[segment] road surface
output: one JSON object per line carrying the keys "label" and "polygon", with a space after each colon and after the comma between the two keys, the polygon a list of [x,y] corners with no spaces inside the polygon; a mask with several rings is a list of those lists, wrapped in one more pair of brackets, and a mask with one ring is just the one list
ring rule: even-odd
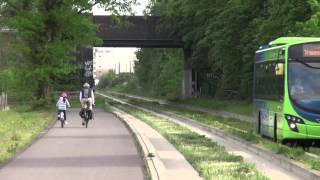
{"label": "road surface", "polygon": [[60,122],[56,123],[54,127],[48,131],[48,133],[38,140],[29,148],[1,169],[0,170],[0,180],[93,180],[140,180],[144,179],[144,175],[141,161],[136,147],[134,141],[129,132],[123,124],[112,115],[101,110],[96,110],[95,115],[95,120],[91,121],[88,129],[81,126],[81,121],[79,118],[77,109],[71,109],[67,115],[69,123],[64,129],[60,128]]}

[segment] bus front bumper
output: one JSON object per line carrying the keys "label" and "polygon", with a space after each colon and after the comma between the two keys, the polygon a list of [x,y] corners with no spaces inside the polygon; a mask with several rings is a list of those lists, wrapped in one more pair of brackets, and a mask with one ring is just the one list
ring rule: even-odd
{"label": "bus front bumper", "polygon": [[306,125],[307,133],[307,138],[310,139],[319,139],[320,141],[320,126]]}
{"label": "bus front bumper", "polygon": [[281,139],[305,139],[316,140],[320,140],[320,126],[306,125],[299,124],[298,126],[299,132],[295,132],[295,131],[289,129],[287,130],[283,130],[283,138]]}

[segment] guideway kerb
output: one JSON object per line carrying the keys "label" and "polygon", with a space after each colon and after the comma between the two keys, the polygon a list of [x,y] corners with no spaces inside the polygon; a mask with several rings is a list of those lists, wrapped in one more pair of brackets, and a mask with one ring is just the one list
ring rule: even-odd
{"label": "guideway kerb", "polygon": [[179,124],[183,123],[188,125],[202,130],[208,133],[214,134],[227,140],[231,141],[253,153],[272,163],[276,163],[284,169],[297,176],[303,179],[308,179],[313,180],[320,179],[320,173],[317,171],[308,169],[302,164],[298,162],[293,161],[280,155],[277,155],[270,152],[239,138],[236,137],[221,131],[221,130],[210,127],[196,122],[190,119],[171,113],[165,112],[161,112],[147,109],[133,105],[110,96],[104,96],[106,97],[119,102],[138,109],[143,110],[141,111],[152,113],[159,117],[166,118],[179,123]]}
{"label": "guideway kerb", "polygon": [[[137,129],[131,121],[130,122],[131,117],[128,117],[128,115],[122,111],[114,107],[112,107],[112,112],[116,117],[124,122],[128,127],[134,135],[135,135],[142,150],[143,156],[147,163],[148,169],[152,180],[159,180],[166,179],[162,169],[164,169],[163,165],[157,156],[155,152],[154,148],[147,138],[137,130]],[[154,157],[148,157],[151,153]]]}
{"label": "guideway kerb", "polygon": [[[152,179],[167,180],[175,179],[194,180],[200,180],[202,179],[198,174],[192,167],[176,149],[165,139],[158,133],[146,124],[134,117],[112,106],[113,113],[119,118],[125,122],[136,136],[142,148],[144,155],[147,160],[148,165]],[[170,155],[169,156],[167,152],[169,148],[171,152],[169,154],[174,154],[174,160],[178,159],[179,161],[176,168],[172,167],[172,161],[169,169],[163,164],[167,164],[163,161],[170,160]],[[161,141],[161,149],[168,149],[165,151],[159,150],[155,147],[151,141],[151,139],[159,139],[156,141]],[[150,156],[151,153],[154,157],[150,158]]]}
{"label": "guideway kerb", "polygon": [[[215,116],[221,117],[224,118],[233,118],[242,121],[253,122],[253,117],[224,111],[219,111],[211,109],[200,107],[189,105],[176,103],[164,100],[152,98],[143,97],[134,95],[121,93],[112,91],[107,91],[111,94],[113,94],[125,97],[131,99],[135,99],[153,103],[155,102],[160,104],[161,105],[166,105],[178,108],[194,111],[205,113]],[[315,158],[319,158],[319,156],[318,155],[307,152],[305,152],[305,155]],[[157,109],[152,109],[155,110]]]}

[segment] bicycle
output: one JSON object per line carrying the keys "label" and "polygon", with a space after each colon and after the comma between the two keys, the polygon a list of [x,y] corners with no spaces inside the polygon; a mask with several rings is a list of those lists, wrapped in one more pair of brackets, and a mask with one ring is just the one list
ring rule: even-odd
{"label": "bicycle", "polygon": [[84,115],[85,127],[88,128],[88,124],[90,117],[90,110],[89,107],[85,108],[84,113]]}
{"label": "bicycle", "polygon": [[83,117],[85,123],[85,127],[88,128],[88,126],[89,120],[93,118],[93,110],[90,110],[89,105],[89,103],[87,103],[86,109],[85,107],[83,114],[84,112]]}
{"label": "bicycle", "polygon": [[65,115],[63,111],[60,111],[58,115],[58,120],[60,120],[61,124],[61,128],[64,128],[65,122]]}

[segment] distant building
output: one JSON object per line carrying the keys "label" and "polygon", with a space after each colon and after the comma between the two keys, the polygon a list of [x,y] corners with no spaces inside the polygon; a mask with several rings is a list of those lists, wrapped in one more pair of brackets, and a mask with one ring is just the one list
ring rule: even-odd
{"label": "distant building", "polygon": [[94,48],[93,51],[93,75],[95,79],[99,79],[102,75],[107,73],[110,69],[109,65],[108,67],[108,62],[107,62],[109,58],[112,58],[112,53],[109,49],[103,48]]}

